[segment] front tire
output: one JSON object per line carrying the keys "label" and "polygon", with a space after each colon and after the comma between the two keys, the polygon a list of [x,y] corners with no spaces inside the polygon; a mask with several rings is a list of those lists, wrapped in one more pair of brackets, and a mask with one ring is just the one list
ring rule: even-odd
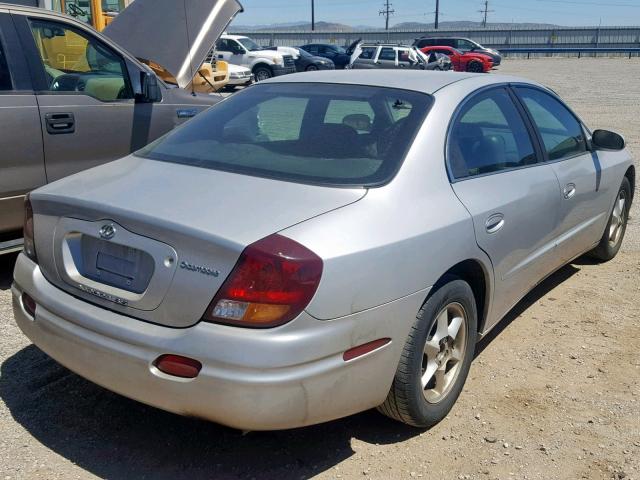
{"label": "front tire", "polygon": [[475,299],[469,284],[455,277],[451,277],[430,296],[419,312],[405,345],[392,386],[386,400],[378,409],[384,415],[409,425],[421,428],[429,428],[444,419],[455,403],[464,385],[474,354],[477,330],[477,316]]}
{"label": "front tire", "polygon": [[631,203],[631,186],[627,177],[624,177],[621,185],[611,214],[604,233],[599,243],[588,255],[600,261],[608,261],[614,258],[620,250],[626,229],[629,211]]}
{"label": "front tire", "polygon": [[267,80],[273,77],[273,73],[271,69],[268,66],[262,65],[254,68],[253,73],[254,73],[255,81],[258,82],[262,81]]}
{"label": "front tire", "polygon": [[309,65],[306,69],[306,71],[318,71],[318,67],[315,65]]}

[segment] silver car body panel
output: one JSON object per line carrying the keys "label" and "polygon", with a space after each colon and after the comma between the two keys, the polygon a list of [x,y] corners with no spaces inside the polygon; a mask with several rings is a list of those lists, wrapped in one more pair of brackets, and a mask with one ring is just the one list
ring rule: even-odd
{"label": "silver car body panel", "polygon": [[[57,361],[91,381],[131,398],[179,414],[203,418],[240,429],[253,430],[273,430],[313,424],[337,418],[375,407],[384,401],[391,384],[413,317],[429,291],[421,291],[388,304],[332,322],[321,322],[304,313],[287,325],[273,329],[254,331],[219,325],[201,323],[186,329],[172,329],[139,321],[87,303],[59,290],[48,282],[34,263],[21,254],[16,264],[13,298],[14,315],[20,328],[38,346]],[[204,366],[196,379],[182,379],[164,374],[152,365],[154,360],[163,353],[181,354],[199,360]],[[343,361],[342,353],[349,348],[384,337],[398,339],[373,352],[348,362]],[[24,310],[20,298],[23,290],[39,300],[35,320]]]}
{"label": "silver car body panel", "polygon": [[[450,119],[464,100],[487,86],[526,82],[514,77],[428,72],[379,71],[313,72],[270,79],[268,83],[309,82],[361,84],[409,89],[431,94],[436,99],[394,179],[384,186],[365,190],[310,186],[131,157],[62,180],[32,193],[38,266],[21,254],[17,263],[13,291],[16,317],[21,329],[40,347],[69,368],[110,389],[170,411],[207,418],[239,428],[262,429],[295,427],[335,418],[378,405],[384,400],[415,316],[433,286],[455,265],[473,260],[483,271],[487,288],[479,334],[488,332],[533,286],[575,255],[591,248],[600,238],[623,176],[632,163],[628,152],[597,152],[598,166],[592,172],[593,158],[584,159],[590,165],[545,163],[451,182],[446,174],[445,149]],[[163,301],[152,311],[140,310],[79,290],[62,278],[56,264],[56,238],[68,234],[65,217],[78,219],[97,230],[105,222],[173,248],[177,257],[220,270],[220,277],[206,277],[178,267]],[[196,322],[245,246],[275,232],[300,242],[323,259],[323,274],[319,287],[305,311],[289,323],[272,329],[255,330]],[[191,381],[178,380],[156,372],[151,363],[161,353],[179,353],[203,361],[202,375]],[[386,346],[350,363],[340,356],[348,348],[381,338],[392,339]],[[585,193],[573,196],[576,204],[565,204],[561,186],[573,170],[579,173],[576,183]],[[25,312],[19,297],[24,290],[37,301],[35,321]],[[486,230],[487,219],[502,214],[503,227],[490,235]]]}
{"label": "silver car body panel", "polygon": [[179,86],[183,89],[190,83],[204,61],[211,48],[236,15],[243,10],[241,4],[236,0],[135,0],[104,29],[104,34],[140,59],[150,60],[162,66],[174,76]]}
{"label": "silver car body panel", "polygon": [[[138,318],[173,327],[188,327],[199,321],[213,296],[232,269],[245,246],[271,234],[313,217],[358,201],[367,194],[365,189],[340,189],[317,187],[192,167],[131,156],[50,184],[32,193],[31,200],[37,210],[36,229],[39,264],[48,279],[60,288],[87,300]],[[74,265],[63,258],[65,239],[71,235],[83,234],[98,238],[100,227],[113,222],[118,230],[110,242],[138,248],[151,254],[159,272],[165,276],[174,271],[169,290],[164,281],[152,285],[141,295],[134,296],[120,288],[104,285],[100,287],[77,276]],[[202,274],[186,268],[179,268],[182,262],[220,272],[215,276]],[[176,252],[171,269],[162,266],[170,254],[168,250],[151,247],[157,241]],[[116,303],[99,294],[105,294],[122,301]],[[71,223],[67,217],[81,221]]]}

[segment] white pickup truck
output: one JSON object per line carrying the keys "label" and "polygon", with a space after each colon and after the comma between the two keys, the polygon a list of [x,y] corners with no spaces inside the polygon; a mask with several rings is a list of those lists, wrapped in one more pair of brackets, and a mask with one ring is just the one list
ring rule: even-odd
{"label": "white pickup truck", "polygon": [[245,36],[223,34],[217,42],[215,47],[217,58],[224,60],[231,64],[238,65],[249,68],[253,73],[256,81],[261,81],[273,77],[296,72],[294,58],[290,55],[284,54],[275,50],[271,50],[263,49],[250,38]]}

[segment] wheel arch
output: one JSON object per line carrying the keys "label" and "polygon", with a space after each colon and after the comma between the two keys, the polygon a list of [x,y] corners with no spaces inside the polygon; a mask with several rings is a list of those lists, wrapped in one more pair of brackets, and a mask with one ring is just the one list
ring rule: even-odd
{"label": "wheel arch", "polygon": [[447,270],[435,283],[429,294],[435,293],[440,286],[450,281],[451,277],[456,277],[468,283],[472,290],[475,298],[478,317],[478,333],[483,332],[486,322],[488,316],[492,283],[489,269],[485,266],[483,262],[477,259],[467,259],[456,264]]}
{"label": "wheel arch", "polygon": [[258,61],[252,65],[251,69],[254,74],[256,70],[257,69],[261,67],[265,67],[272,71],[272,65],[263,60],[260,60]]}

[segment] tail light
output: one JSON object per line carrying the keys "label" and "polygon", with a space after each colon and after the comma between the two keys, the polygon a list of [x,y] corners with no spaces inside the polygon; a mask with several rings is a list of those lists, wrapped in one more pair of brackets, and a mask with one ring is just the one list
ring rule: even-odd
{"label": "tail light", "polygon": [[31,204],[29,195],[25,196],[24,213],[23,237],[24,247],[24,253],[35,262],[37,262],[34,239],[34,223],[32,206]]}
{"label": "tail light", "polygon": [[323,266],[322,261],[316,254],[300,244],[276,233],[245,248],[233,270],[220,289],[209,306],[203,318],[206,321],[255,328],[265,328],[281,325],[292,320],[302,312],[314,295],[320,281]]}

